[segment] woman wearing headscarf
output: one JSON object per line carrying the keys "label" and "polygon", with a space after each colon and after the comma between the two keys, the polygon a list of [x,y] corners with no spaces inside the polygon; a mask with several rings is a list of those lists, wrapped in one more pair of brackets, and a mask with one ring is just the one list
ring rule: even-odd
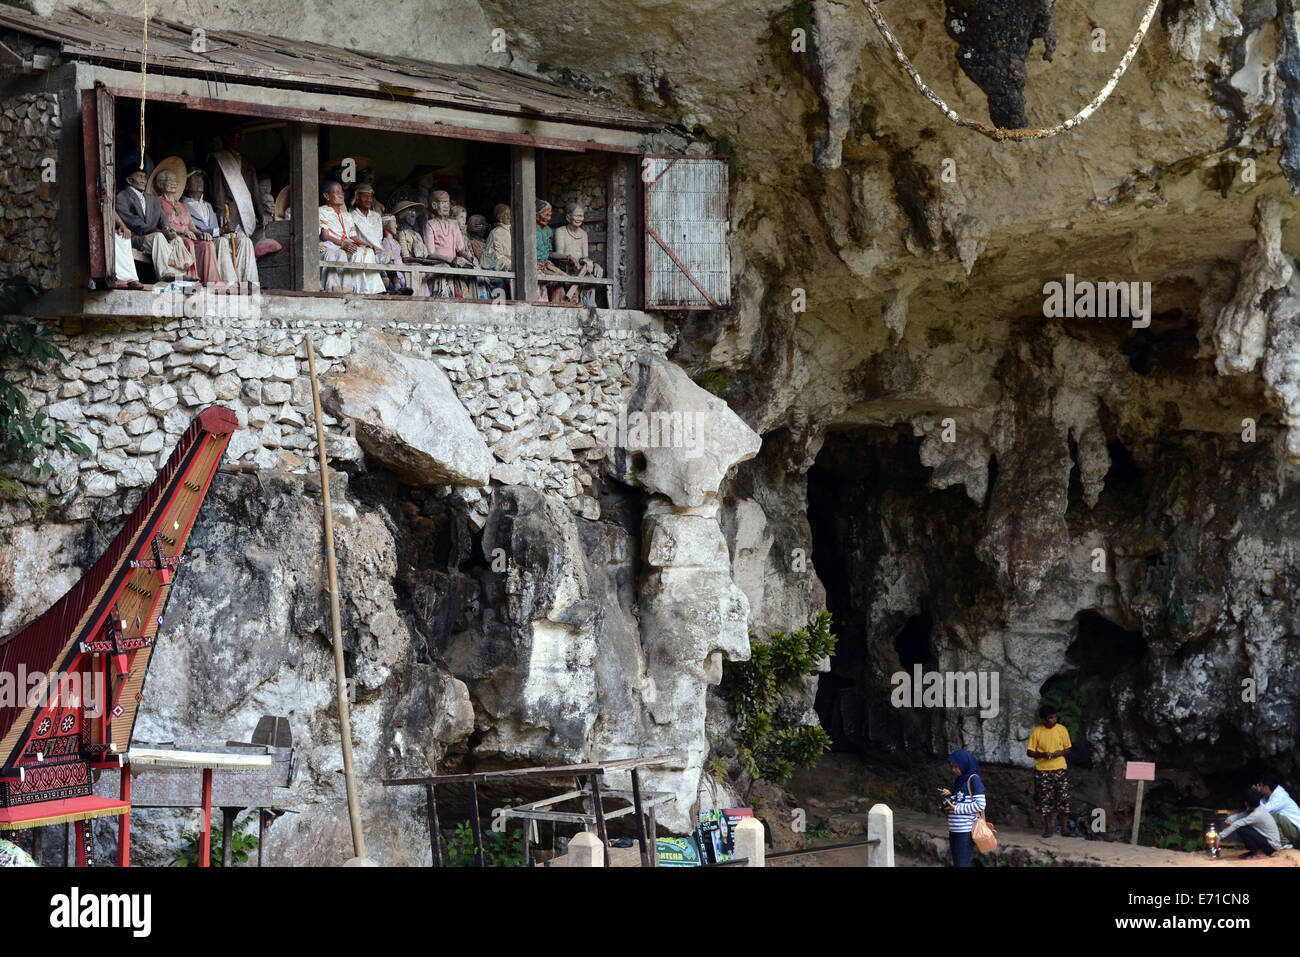
{"label": "woman wearing headscarf", "polygon": [[949,757],[950,766],[956,776],[952,790],[942,788],[940,792],[945,799],[943,809],[948,813],[950,846],[954,867],[970,867],[974,846],[971,833],[978,816],[986,810],[986,797],[976,758],[967,750],[956,750]]}

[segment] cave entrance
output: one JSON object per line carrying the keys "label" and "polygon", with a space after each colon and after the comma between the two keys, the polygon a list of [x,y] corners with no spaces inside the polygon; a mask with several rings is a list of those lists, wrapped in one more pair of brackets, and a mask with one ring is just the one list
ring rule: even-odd
{"label": "cave entrance", "polygon": [[1076,620],[1076,638],[1067,649],[1065,667],[1044,682],[1040,689],[1041,701],[1056,706],[1061,723],[1070,731],[1073,747],[1070,756],[1071,765],[1092,769],[1095,764],[1095,753],[1086,730],[1097,721],[1114,713],[1114,686],[1116,678],[1139,667],[1147,654],[1148,644],[1139,632],[1127,630],[1091,610],[1080,612]]}
{"label": "cave entrance", "polygon": [[929,487],[930,469],[920,463],[919,439],[909,428],[862,427],[830,432],[809,472],[807,490],[813,565],[824,586],[838,641],[829,671],[820,675],[814,708],[836,751],[858,752],[927,749],[933,715],[920,709],[896,708],[891,705],[891,676],[918,666],[927,671],[937,666],[935,623],[958,603],[974,601],[973,582],[980,566],[974,555],[980,509],[959,486],[938,491]]}

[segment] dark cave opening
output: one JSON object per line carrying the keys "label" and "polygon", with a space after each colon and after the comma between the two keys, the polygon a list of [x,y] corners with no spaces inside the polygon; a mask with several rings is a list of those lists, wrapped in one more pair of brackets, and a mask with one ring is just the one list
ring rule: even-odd
{"label": "dark cave opening", "polygon": [[[836,751],[911,750],[929,747],[931,713],[892,707],[890,677],[899,671],[935,668],[938,652],[934,644],[935,622],[956,607],[975,604],[986,572],[973,554],[982,510],[959,485],[938,491],[929,487],[930,468],[921,464],[918,439],[909,428],[860,427],[829,433],[808,476],[808,517],[812,535],[814,567],[824,586],[838,641],[829,671],[820,676],[814,708]],[[884,564],[897,564],[922,585],[913,608],[893,608],[876,583]]]}
{"label": "dark cave opening", "polygon": [[1093,610],[1079,612],[1076,621],[1076,638],[1066,650],[1066,666],[1044,682],[1040,688],[1041,701],[1057,706],[1060,719],[1071,733],[1073,746],[1069,760],[1074,767],[1093,768],[1096,762],[1096,742],[1089,742],[1087,730],[1099,720],[1113,715],[1116,709],[1114,683],[1118,675],[1138,670],[1148,653],[1148,644],[1139,632],[1128,630],[1106,619]]}
{"label": "dark cave opening", "polygon": [[933,620],[930,615],[922,613],[909,618],[894,640],[894,647],[903,670],[911,670],[916,664],[925,665],[931,662],[934,657],[931,645],[933,626]]}

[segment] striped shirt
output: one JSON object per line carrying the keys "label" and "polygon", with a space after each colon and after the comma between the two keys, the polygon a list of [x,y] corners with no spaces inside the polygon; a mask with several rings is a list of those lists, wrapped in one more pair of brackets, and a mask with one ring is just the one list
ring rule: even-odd
{"label": "striped shirt", "polygon": [[970,833],[980,812],[986,811],[986,795],[982,793],[973,795],[969,794],[970,778],[958,789],[953,799],[955,804],[954,810],[949,813],[949,832],[954,833]]}

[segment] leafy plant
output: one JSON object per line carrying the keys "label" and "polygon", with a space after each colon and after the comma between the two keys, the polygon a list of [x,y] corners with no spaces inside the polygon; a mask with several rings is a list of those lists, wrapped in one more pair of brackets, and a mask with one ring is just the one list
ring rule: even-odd
{"label": "leafy plant", "polygon": [[[510,828],[502,833],[488,828],[481,831],[484,855],[484,867],[522,867],[522,842],[523,830]],[[450,867],[475,867],[475,857],[473,833],[469,822],[463,821],[457,824],[454,832],[444,849],[444,865]]]}
{"label": "leafy plant", "polygon": [[1088,696],[1083,677],[1076,673],[1052,678],[1043,689],[1042,702],[1055,708],[1060,722],[1069,732],[1073,738],[1083,736],[1085,714],[1088,709]]}
{"label": "leafy plant", "polygon": [[720,783],[724,782],[728,773],[729,766],[725,759],[715,756],[706,763],[706,769],[712,778]]}
{"label": "leafy plant", "polygon": [[[5,374],[0,373],[0,462],[32,466],[39,476],[54,472],[48,459],[61,450],[81,456],[89,455],[89,448],[77,439],[74,433],[42,412],[32,414],[26,394]],[[51,363],[63,364],[69,361],[53,343],[50,329],[33,321],[9,315],[40,296],[40,290],[24,277],[12,277],[0,283],[0,369],[8,367],[16,357],[39,368]]]}
{"label": "leafy plant", "polygon": [[814,841],[826,838],[826,831],[824,826],[819,826],[810,829],[805,833],[804,844],[805,849],[811,849],[814,845]]}
{"label": "leafy plant", "polygon": [[728,381],[724,373],[718,370],[713,370],[703,376],[700,385],[707,391],[715,395],[720,395],[727,387]]}
{"label": "leafy plant", "polygon": [[751,655],[749,661],[725,662],[721,690],[738,730],[734,761],[740,774],[752,783],[760,779],[780,785],[785,785],[798,767],[811,767],[830,747],[830,736],[819,726],[792,725],[783,720],[778,711],[783,697],[802,677],[814,675],[816,663],[834,652],[836,637],[831,631],[832,620],[829,612],[824,610],[795,632],[775,631],[769,641],[759,641],[750,633]]}
{"label": "leafy plant", "polygon": [[[254,833],[248,833],[247,829],[253,818],[247,816],[242,824],[232,826],[231,841],[231,852],[232,864],[246,864],[259,847],[259,837]],[[196,867],[199,863],[199,833],[196,831],[186,834],[186,844],[176,852],[173,861],[173,866],[184,867]],[[213,822],[210,833],[209,867],[222,867],[222,838],[221,827],[217,822]]]}
{"label": "leafy plant", "polygon": [[1203,847],[1202,820],[1201,812],[1194,810],[1180,810],[1169,804],[1154,805],[1145,819],[1146,828],[1151,837],[1152,847],[1190,852],[1198,851]]}
{"label": "leafy plant", "polygon": [[37,521],[43,521],[47,515],[53,503],[49,496],[43,495],[34,496],[28,486],[20,482],[0,476],[0,501],[23,501],[31,508]]}

